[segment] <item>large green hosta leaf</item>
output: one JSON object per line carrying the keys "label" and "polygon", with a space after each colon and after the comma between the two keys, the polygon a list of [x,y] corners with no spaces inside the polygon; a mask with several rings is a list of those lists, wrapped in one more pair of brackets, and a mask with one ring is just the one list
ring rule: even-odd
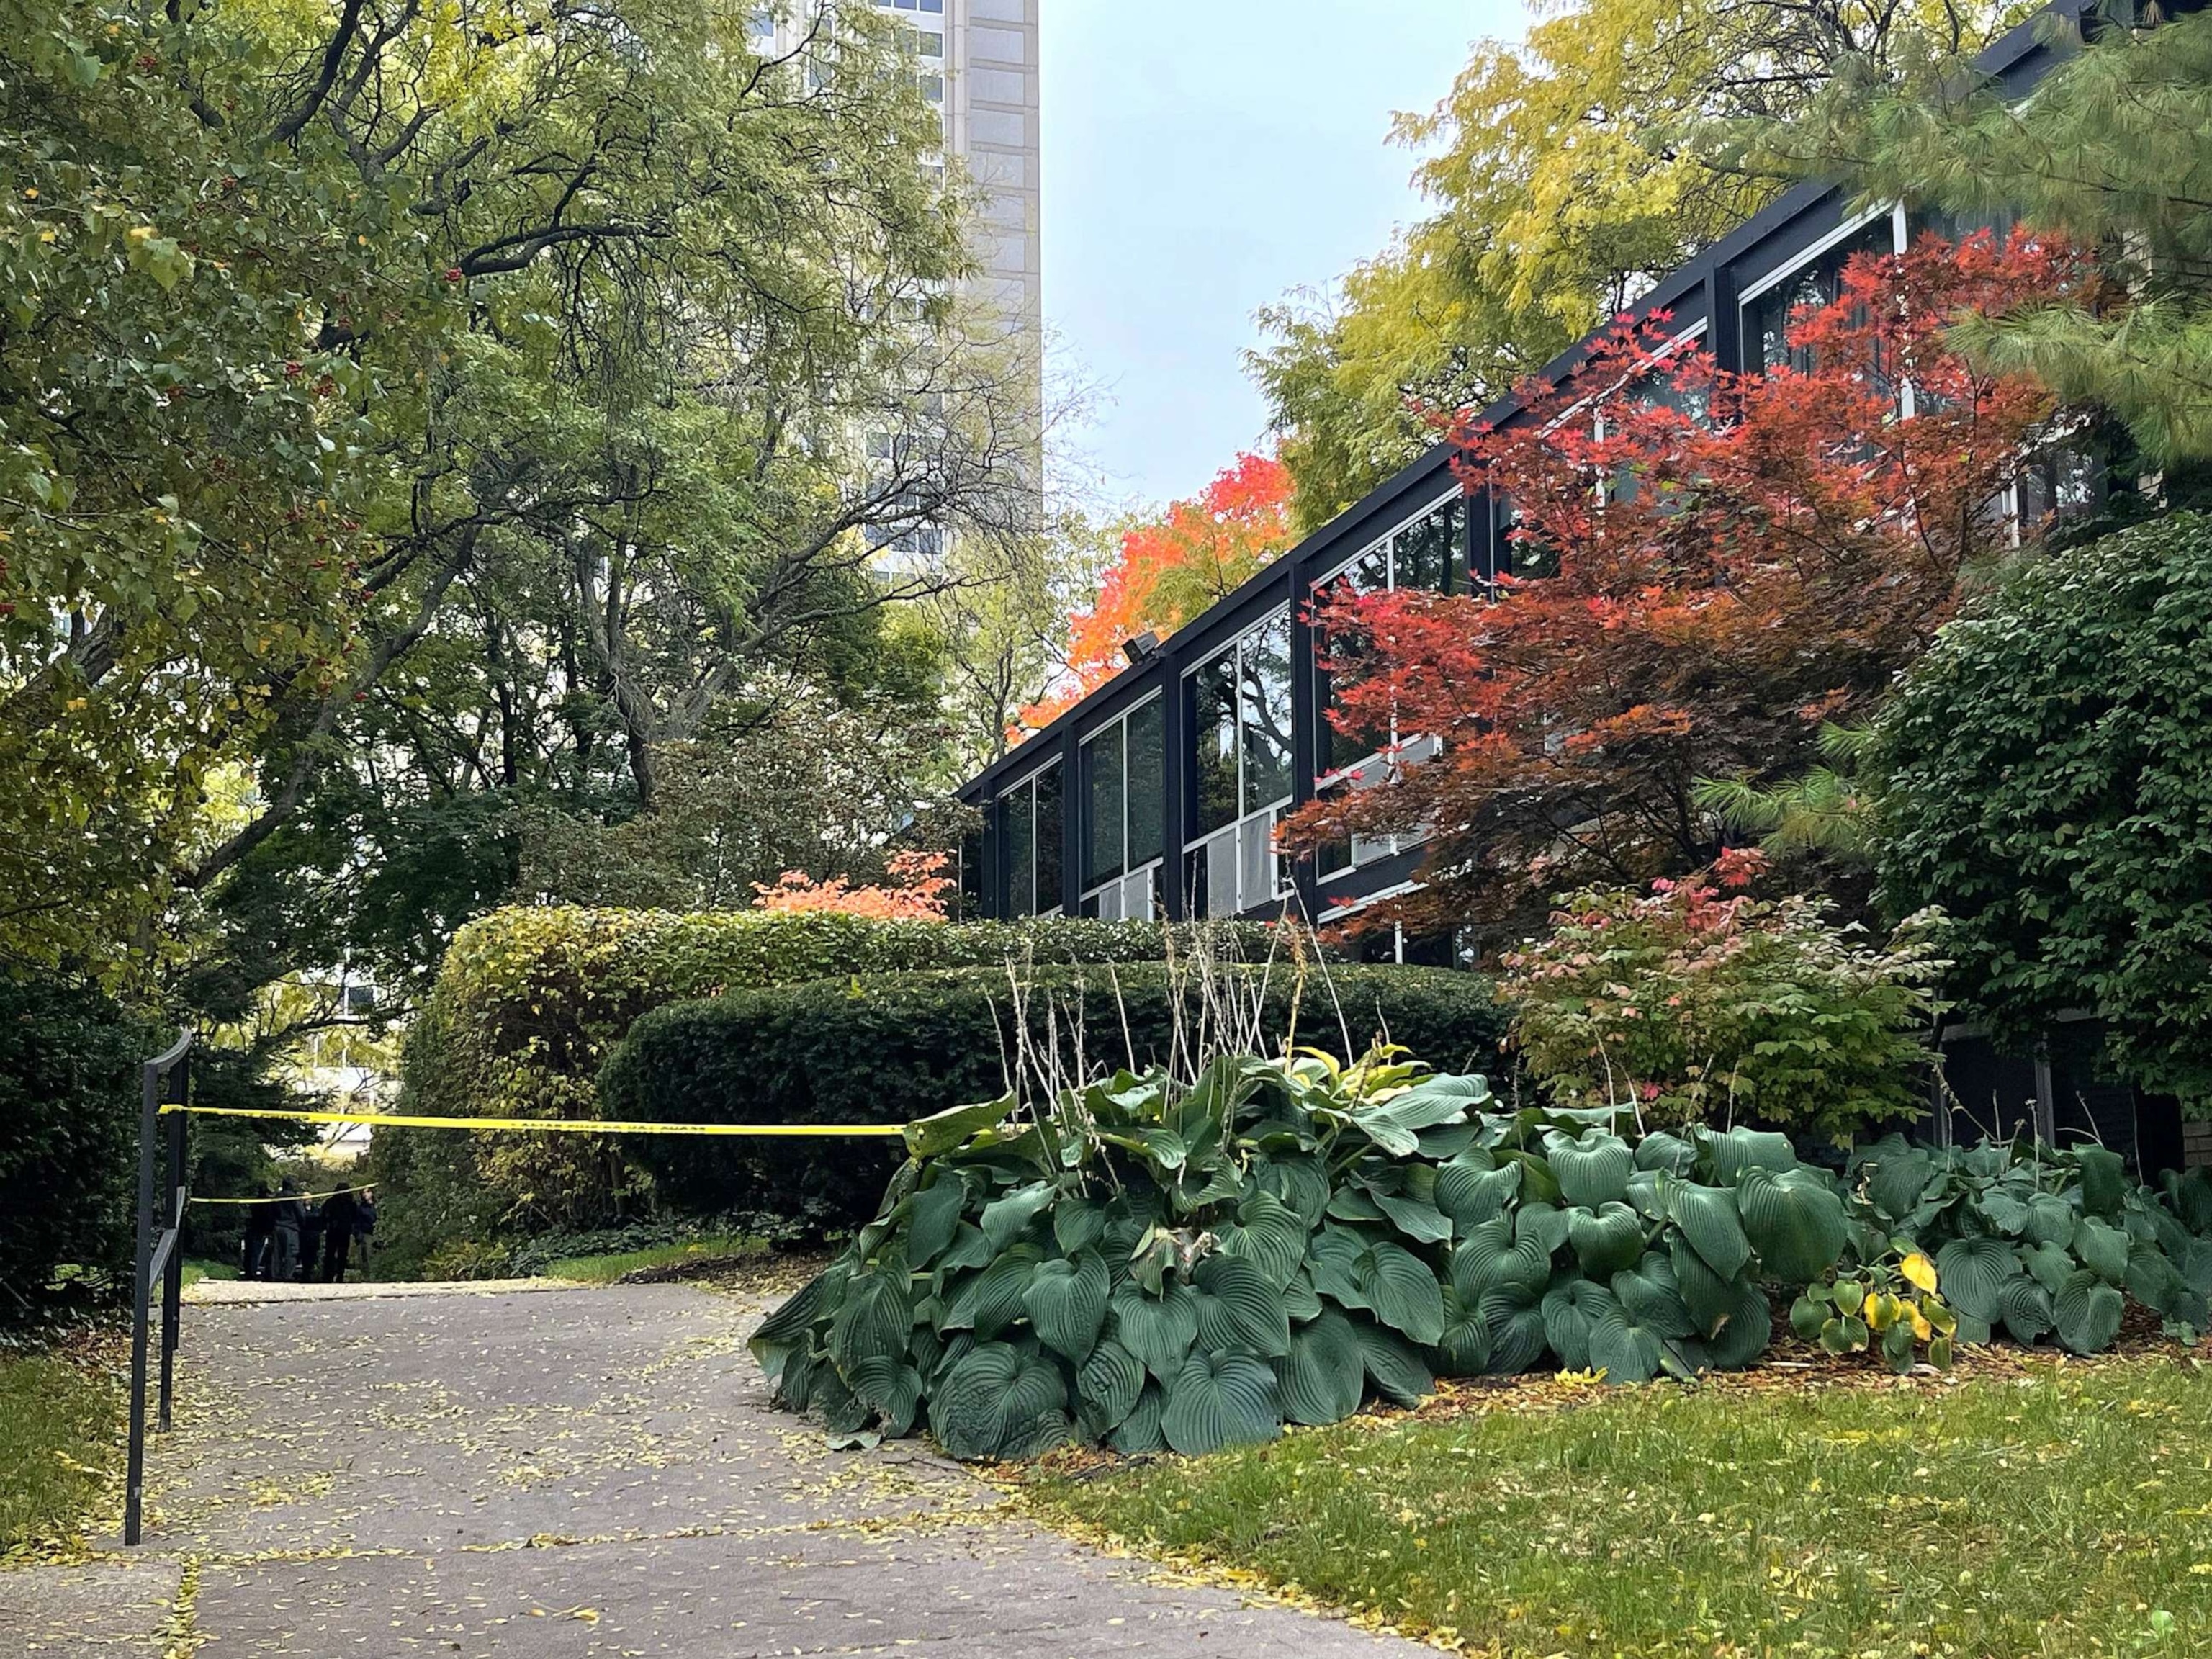
{"label": "large green hosta leaf", "polygon": [[1392,1241],[1376,1239],[1346,1227],[1325,1225],[1313,1237],[1309,1261],[1315,1289],[1346,1308],[1372,1312],[1377,1319],[1415,1343],[1432,1344],[1442,1332],[1442,1297],[1435,1274],[1420,1259]]}
{"label": "large green hosta leaf", "polygon": [[1017,1101],[1011,1093],[994,1101],[957,1107],[907,1124],[902,1132],[910,1156],[918,1159],[940,1156],[965,1143],[981,1130],[1000,1125],[1013,1110]]}
{"label": "large green hosta leaf", "polygon": [[1889,1136],[1875,1146],[1860,1166],[1866,1169],[1867,1194],[1876,1210],[1893,1226],[1904,1225],[1912,1216],[1938,1171],[1936,1158],[1926,1151],[1909,1146],[1899,1136]]}
{"label": "large green hosta leaf", "polygon": [[1095,1251],[1085,1249],[1073,1257],[1044,1261],[1032,1273],[1024,1293],[1024,1303],[1033,1330],[1042,1343],[1079,1365],[1088,1357],[1097,1340],[1106,1318],[1110,1279],[1104,1261]]}
{"label": "large green hosta leaf", "polygon": [[1492,1374],[1515,1375],[1532,1368],[1546,1352],[1547,1340],[1540,1304],[1540,1291],[1509,1284],[1488,1291],[1480,1299],[1480,1315],[1488,1334],[1489,1357],[1485,1369]]}
{"label": "large green hosta leaf", "polygon": [[1549,1202],[1531,1201],[1523,1203],[1514,1213],[1513,1222],[1516,1242],[1529,1242],[1543,1252],[1547,1260],[1567,1243],[1571,1225],[1567,1212]]}
{"label": "large green hosta leaf", "polygon": [[1434,1365],[1439,1374],[1449,1376],[1473,1376],[1487,1371],[1491,1360],[1491,1335],[1479,1299],[1463,1298],[1455,1286],[1448,1282],[1443,1287],[1444,1322],[1443,1331],[1434,1346]]}
{"label": "large green hosta leaf", "polygon": [[1219,1230],[1224,1254],[1251,1261],[1272,1286],[1280,1291],[1287,1287],[1304,1261],[1310,1230],[1301,1216],[1283,1200],[1266,1192],[1255,1192],[1239,1206],[1237,1221]]}
{"label": "large green hosta leaf", "polygon": [[1573,1277],[1554,1285],[1543,1297],[1540,1309],[1547,1343],[1564,1370],[1580,1371],[1591,1369],[1590,1334],[1594,1322],[1613,1304],[1614,1299],[1605,1286],[1585,1278]]}
{"label": "large green hosta leaf", "polygon": [[1290,1334],[1285,1298],[1255,1263],[1243,1258],[1216,1254],[1200,1261],[1194,1273],[1192,1296],[1197,1315],[1199,1346],[1211,1352],[1241,1352],[1263,1358],[1274,1358],[1289,1352]]}
{"label": "large green hosta leaf", "polygon": [[1355,1318],[1350,1321],[1361,1351],[1363,1367],[1377,1393],[1396,1404],[1413,1406],[1434,1389],[1433,1379],[1418,1351],[1401,1336],[1365,1319]]}
{"label": "large green hosta leaf", "polygon": [[1531,1301],[1548,1285],[1552,1273],[1551,1256],[1538,1240],[1515,1238],[1512,1220],[1502,1216],[1474,1228],[1454,1249],[1449,1260],[1448,1274],[1465,1304],[1474,1306],[1493,1291],[1505,1290],[1524,1292]]}
{"label": "large green hosta leaf", "polygon": [[2145,1243],[2131,1246],[2126,1282],[2127,1291],[2138,1302],[2165,1318],[2179,1319],[2200,1329],[2203,1328],[2205,1298],[2192,1289],[2174,1263],[2156,1245]]}
{"label": "large green hosta leaf", "polygon": [[1109,1443],[1118,1452],[1129,1457],[1163,1452],[1169,1449],[1160,1427],[1166,1398],[1159,1383],[1147,1380],[1126,1419],[1109,1435]]}
{"label": "large green hosta leaf", "polygon": [[1757,1254],[1763,1275],[1794,1285],[1818,1280],[1841,1257],[1849,1237],[1842,1200],[1810,1171],[1793,1169],[1778,1175],[1754,1168],[1744,1173],[1735,1192],[1742,1231]]}
{"label": "large green hosta leaf", "polygon": [[1364,1368],[1362,1348],[1352,1322],[1346,1316],[1331,1309],[1291,1334],[1289,1353],[1275,1363],[1282,1414],[1291,1423],[1316,1426],[1338,1422],[1358,1409],[1364,1393]]}
{"label": "large green hosta leaf", "polygon": [[935,1262],[935,1269],[940,1286],[948,1275],[958,1270],[986,1267],[995,1259],[997,1252],[976,1225],[963,1219],[957,1224],[952,1242],[945,1249]]}
{"label": "large green hosta leaf", "polygon": [[1319,1160],[1311,1155],[1272,1157],[1255,1171],[1259,1188],[1282,1201],[1297,1213],[1309,1231],[1320,1224],[1330,1195],[1328,1176]]}
{"label": "large green hosta leaf", "polygon": [[1623,1139],[1603,1130],[1592,1127],[1574,1137],[1554,1130],[1545,1136],[1545,1152],[1566,1204],[1593,1211],[1604,1204],[1619,1202],[1626,1198],[1629,1176],[1636,1167],[1633,1152]]}
{"label": "large green hosta leaf", "polygon": [[1960,1314],[1992,1326],[2003,1318],[2002,1292],[2006,1281],[2023,1272],[2014,1249],[2000,1239],[1984,1237],[1952,1240],[1939,1250],[1936,1258],[1940,1291],[1947,1303]]}
{"label": "large green hosta leaf", "polygon": [[2002,1322],[2008,1335],[2018,1343],[2031,1344],[2054,1328],[2055,1322],[2052,1297],[2035,1279],[2024,1274],[2004,1279],[1999,1291]]}
{"label": "large green hosta leaf", "polygon": [[951,1369],[930,1401],[931,1426],[949,1455],[969,1461],[1029,1456],[1066,1438],[1070,1431],[1066,1387],[1058,1367],[1045,1357],[1007,1343],[981,1342],[974,1346]]}
{"label": "large green hosta leaf", "polygon": [[1419,1150],[1419,1132],[1462,1121],[1468,1107],[1488,1102],[1487,1085],[1483,1083],[1479,1095],[1459,1085],[1481,1082],[1468,1079],[1431,1079],[1386,1101],[1355,1108],[1351,1121],[1383,1151],[1397,1158],[1411,1157]]}
{"label": "large green hosta leaf", "polygon": [[1638,1170],[1660,1173],[1676,1177],[1686,1177],[1696,1165],[1697,1146],[1691,1141],[1670,1132],[1658,1131],[1644,1135],[1634,1148],[1634,1162]]}
{"label": "large green hosta leaf", "polygon": [[2125,1308],[2121,1293],[2094,1272],[2084,1268],[2069,1276],[2052,1301],[2057,1334],[2062,1344],[2076,1354],[2094,1354],[2109,1346],[2118,1333]]}
{"label": "large green hosta leaf", "polygon": [[2023,1237],[2032,1245],[2051,1244],[2063,1249],[2072,1247],[2078,1219],[2075,1207],[2063,1198],[2054,1194],[2039,1194],[2028,1200]]}
{"label": "large green hosta leaf", "polygon": [[1133,1281],[1122,1285],[1113,1294],[1110,1304],[1115,1339],[1164,1384],[1179,1373],[1199,1329],[1197,1310],[1188,1286],[1171,1279],[1158,1297],[1148,1293]]}
{"label": "large green hosta leaf", "polygon": [[1671,1180],[1663,1189],[1668,1217],[1714,1273],[1723,1279],[1735,1279],[1751,1257],[1751,1246],[1738,1214],[1736,1194],[1732,1189]]}
{"label": "large green hosta leaf", "polygon": [[848,1269],[841,1262],[811,1280],[763,1320],[748,1345],[772,1387],[778,1385],[791,1356],[806,1350],[814,1324],[827,1310],[835,1291],[840,1289]]}
{"label": "large green hosta leaf", "polygon": [[875,1411],[882,1435],[895,1438],[908,1434],[914,1425],[923,1394],[924,1381],[918,1369],[893,1355],[878,1355],[864,1359],[846,1371],[846,1378],[854,1395]]}
{"label": "large green hosta leaf", "polygon": [[1054,1238],[1062,1255],[1073,1256],[1080,1250],[1102,1245],[1110,1220],[1104,1203],[1073,1194],[1064,1194],[1053,1208],[1053,1228]]}
{"label": "large green hosta leaf", "polygon": [[2081,1204],[2084,1215],[2109,1220],[2119,1215],[2128,1188],[2124,1160],[2119,1153],[2101,1146],[2083,1146],[2075,1155],[2081,1175]]}
{"label": "large green hosta leaf", "polygon": [[1032,1220],[1052,1204],[1058,1190],[1050,1182],[1038,1181],[1025,1185],[986,1205],[981,1212],[981,1229],[994,1249],[1003,1251],[1022,1236]]}
{"label": "large green hosta leaf", "polygon": [[2081,1221],[2074,1243],[2074,1249],[2082,1263],[2110,1285],[2124,1285],[2127,1276],[2130,1247],[2126,1235],[2106,1221],[2088,1216]]}
{"label": "large green hosta leaf", "polygon": [[950,1169],[941,1170],[934,1184],[912,1195],[906,1247],[909,1261],[915,1269],[927,1269],[955,1238],[968,1197],[964,1183]]}
{"label": "large green hosta leaf", "polygon": [[[1689,1334],[1689,1316],[1672,1289],[1672,1274],[1662,1257],[1647,1256],[1645,1268],[1614,1276],[1612,1297],[1593,1313],[1589,1328],[1589,1364],[1613,1382],[1645,1382],[1663,1370],[1686,1376],[1689,1371],[1678,1350],[1679,1339]],[[1658,1288],[1662,1277],[1666,1289]]]}
{"label": "large green hosta leaf", "polygon": [[2050,1295],[2054,1296],[2076,1267],[2069,1251],[2053,1243],[2045,1243],[2018,1251],[2019,1257],[2030,1276]]}
{"label": "large green hosta leaf", "polygon": [[1424,1244],[1447,1242],[1452,1237],[1453,1223],[1433,1204],[1413,1196],[1376,1194],[1373,1200],[1385,1217],[1401,1232],[1415,1243]]}
{"label": "large green hosta leaf", "polygon": [[1274,1371],[1267,1363],[1245,1354],[1194,1352],[1169,1386],[1159,1425],[1169,1447],[1187,1455],[1204,1455],[1233,1445],[1255,1443],[1274,1438],[1281,1428]]}
{"label": "large green hosta leaf", "polygon": [[1737,1369],[1749,1364],[1767,1350],[1772,1337],[1772,1316],[1766,1295],[1757,1284],[1741,1279],[1725,1285],[1730,1304],[1709,1322],[1702,1313],[1697,1316],[1707,1364],[1720,1369]]}
{"label": "large green hosta leaf", "polygon": [[1568,1241],[1584,1274],[1601,1280],[1640,1260],[1644,1246],[1644,1224],[1635,1211],[1625,1204],[1609,1200],[1595,1211],[1578,1208],[1569,1212]]}
{"label": "large green hosta leaf", "polygon": [[993,1339],[1027,1313],[1024,1297],[1030,1279],[1041,1259],[1041,1252],[1034,1246],[1021,1244],[1012,1247],[981,1272],[967,1279],[954,1294],[939,1324],[940,1332],[971,1330],[982,1339]]}
{"label": "large green hosta leaf", "polygon": [[1097,1343],[1078,1372],[1079,1420],[1087,1434],[1100,1437],[1120,1427],[1130,1417],[1146,1383],[1146,1373],[1141,1363],[1117,1341],[1108,1338]]}
{"label": "large green hosta leaf", "polygon": [[1759,1169],[1776,1173],[1796,1168],[1798,1162],[1788,1135],[1740,1127],[1723,1132],[1707,1129],[1695,1131],[1700,1146],[1711,1162],[1718,1183],[1733,1187],[1747,1170]]}
{"label": "large green hosta leaf", "polygon": [[1522,1181],[1522,1166],[1516,1162],[1498,1166],[1486,1151],[1467,1153],[1439,1167],[1435,1197],[1438,1207],[1451,1218],[1461,1233],[1507,1212],[1518,1196]]}
{"label": "large green hosta leaf", "polygon": [[827,1348],[842,1371],[849,1376],[862,1360],[875,1358],[906,1356],[913,1318],[908,1296],[909,1279],[903,1265],[894,1257],[889,1262],[854,1273],[847,1281],[843,1297],[830,1322]]}
{"label": "large green hosta leaf", "polygon": [[1608,1285],[1614,1297],[1626,1308],[1634,1323],[1673,1340],[1694,1335],[1698,1328],[1686,1306],[1668,1258],[1655,1251],[1647,1253],[1637,1267],[1614,1274]]}

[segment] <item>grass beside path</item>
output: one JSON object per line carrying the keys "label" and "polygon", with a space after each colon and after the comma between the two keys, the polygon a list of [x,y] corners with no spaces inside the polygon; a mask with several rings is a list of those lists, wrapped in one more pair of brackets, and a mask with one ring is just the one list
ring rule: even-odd
{"label": "grass beside path", "polygon": [[763,1239],[744,1235],[726,1235],[698,1238],[619,1253],[565,1258],[550,1262],[544,1271],[547,1276],[592,1284],[608,1284],[641,1271],[681,1267],[700,1263],[740,1261],[763,1254],[768,1247]]}
{"label": "grass beside path", "polygon": [[2212,1367],[2186,1358],[2085,1367],[2039,1364],[2019,1379],[1758,1394],[1660,1385],[1605,1395],[1574,1409],[1370,1418],[1213,1457],[1040,1473],[1030,1489],[1047,1508],[1143,1551],[1191,1558],[1486,1656],[1659,1659],[2175,1658],[2212,1652]]}
{"label": "grass beside path", "polygon": [[96,1367],[56,1354],[0,1357],[0,1559],[72,1534],[119,1465],[122,1389]]}

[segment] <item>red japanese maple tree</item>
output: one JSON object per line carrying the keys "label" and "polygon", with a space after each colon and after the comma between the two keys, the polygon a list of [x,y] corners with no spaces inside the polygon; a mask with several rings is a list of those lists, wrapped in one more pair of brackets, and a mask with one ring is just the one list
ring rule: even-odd
{"label": "red japanese maple tree", "polygon": [[2093,266],[2072,249],[2021,234],[2000,246],[1984,234],[1955,247],[1930,237],[1901,257],[1858,256],[1844,268],[1834,303],[1798,310],[1788,326],[1792,361],[1757,377],[1723,374],[1703,350],[1667,348],[1667,318],[1612,328],[1567,385],[1523,386],[1524,416],[1501,429],[1455,419],[1463,480],[1511,504],[1513,564],[1493,598],[1406,592],[1318,598],[1316,615],[1337,648],[1331,717],[1341,730],[1440,738],[1441,751],[1373,787],[1325,794],[1297,815],[1285,839],[1295,852],[1360,836],[1425,836],[1423,890],[1374,914],[1420,925],[1538,921],[1548,892],[1596,882],[1634,883],[1703,867],[1722,849],[1718,826],[1692,801],[1698,779],[1742,774],[1775,779],[1802,771],[1820,721],[1862,718],[1952,612],[1963,573],[2011,549],[2023,531],[2004,506],[2008,489],[2063,419],[2051,395],[2031,380],[1979,373],[1945,346],[1948,319],[2095,284]]}
{"label": "red japanese maple tree", "polygon": [[1066,671],[1048,696],[1021,711],[1023,726],[1034,731],[1126,667],[1125,641],[1148,631],[1164,637],[1212,605],[1288,548],[1295,538],[1291,515],[1293,488],[1288,469],[1271,457],[1245,453],[1216,476],[1196,496],[1172,502],[1164,512],[1125,531],[1117,560],[1106,572],[1095,602],[1069,617]]}

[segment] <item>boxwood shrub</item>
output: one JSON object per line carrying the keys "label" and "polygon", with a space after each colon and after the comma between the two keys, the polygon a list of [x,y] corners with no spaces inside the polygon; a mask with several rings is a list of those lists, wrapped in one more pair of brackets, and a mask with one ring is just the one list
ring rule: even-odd
{"label": "boxwood shrub", "polygon": [[[1170,1061],[1178,1024],[1194,1031],[1204,1014],[1196,976],[1156,963],[1036,969],[1024,973],[1021,1008],[1004,969],[899,974],[744,993],[669,1006],[641,1018],[599,1076],[603,1115],[636,1121],[894,1124],[1006,1092],[1017,1018],[1025,1019],[1033,1048],[1056,1051],[1070,1076],[1123,1066],[1138,1073]],[[1433,969],[1335,966],[1304,983],[1281,965],[1229,971],[1224,978],[1251,997],[1268,1048],[1287,1042],[1358,1054],[1382,1035],[1455,1069],[1496,1072],[1505,1018],[1482,978]],[[689,1211],[749,1208],[817,1216],[852,1226],[868,1220],[902,1153],[896,1139],[710,1139],[626,1137],[623,1153],[651,1171],[662,1200]]]}
{"label": "boxwood shrub", "polygon": [[[402,1110],[438,1115],[580,1117],[599,1115],[594,1081],[604,1060],[641,1015],[668,1003],[823,978],[1020,962],[1047,963],[1159,962],[1173,933],[1186,951],[1201,937],[1213,955],[1260,960],[1270,948],[1267,930],[1249,926],[1170,930],[1156,924],[1055,918],[1020,923],[929,924],[811,913],[723,912],[684,913],[562,907],[511,907],[464,927],[449,949],[431,994],[410,1025],[402,1062]],[[386,1131],[376,1136],[380,1255],[394,1273],[412,1271],[433,1249],[458,1239],[605,1225],[623,1220],[623,1166],[592,1138]]]}

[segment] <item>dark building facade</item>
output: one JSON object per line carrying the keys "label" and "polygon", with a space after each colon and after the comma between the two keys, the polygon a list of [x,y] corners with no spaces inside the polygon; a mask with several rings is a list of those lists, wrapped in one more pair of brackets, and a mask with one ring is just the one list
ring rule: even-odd
{"label": "dark building facade", "polygon": [[[1418,848],[1358,842],[1292,866],[1273,852],[1273,825],[1319,790],[1358,787],[1379,763],[1328,724],[1316,633],[1304,614],[1316,587],[1345,577],[1363,586],[1479,591],[1513,564],[1501,514],[1482,492],[1466,493],[1452,470],[1453,446],[1442,442],[963,787],[960,797],[982,812],[984,830],[963,861],[966,902],[973,914],[1194,917],[1277,914],[1288,902],[1316,917],[1407,883],[1419,861]],[[1832,295],[1839,270],[1855,252],[1903,251],[1924,222],[1901,204],[1854,214],[1842,190],[1811,184],[1794,189],[1642,297],[1633,314],[1667,313],[1674,337],[1711,351],[1723,371],[1754,371],[1784,359],[1784,327],[1793,307]],[[2006,85],[2026,90],[2056,61],[2041,28],[2027,23],[1985,53],[1983,66]],[[1571,380],[1588,340],[1546,368],[1546,380]],[[2061,0],[2045,15],[2078,18],[2094,12],[2087,0]],[[1482,412],[1492,424],[1510,424],[1519,411],[1510,398]]]}
{"label": "dark building facade", "polygon": [[[1275,825],[1317,793],[1376,781],[1387,734],[1354,740],[1330,726],[1317,633],[1305,616],[1316,589],[1344,579],[1368,589],[1413,586],[1475,593],[1515,567],[1501,506],[1462,488],[1450,443],[1440,443],[963,787],[960,798],[980,811],[983,829],[962,852],[963,909],[975,915],[1086,915],[1107,919],[1303,915],[1324,923],[1408,886],[1421,860],[1419,845],[1355,841],[1314,859],[1286,860],[1274,848]],[[1643,296],[1632,315],[1666,314],[1673,337],[1710,351],[1723,371],[1754,372],[1784,361],[1784,326],[1794,307],[1833,297],[1842,265],[1858,252],[1901,252],[1923,228],[1970,228],[1922,217],[1904,203],[1854,211],[1841,188],[1813,184],[1795,188]],[[2041,1067],[2042,1118],[2105,1102],[2095,1120],[2127,1115],[2126,1140],[2154,1169],[2181,1150],[2170,1102],[2149,1106],[2157,1124],[2138,1130],[2139,1103],[2094,1079],[2089,1060],[2077,1056],[2063,1067],[2074,1104],[2054,1105],[2050,1066]],[[2093,0],[2060,0],[1984,52],[1980,65],[2005,88],[2026,93],[2066,49],[2046,24],[2062,19],[2094,29],[2101,13]],[[2002,1124],[2036,1109],[2038,1067],[1970,1049],[1960,1056]],[[2055,464],[2039,483],[2044,496],[2008,504],[2021,519],[2094,494],[2098,482]],[[1591,343],[1588,338],[1544,369],[1554,385],[1571,380]],[[1379,954],[1431,961],[1450,952],[1394,938]],[[1510,398],[1481,412],[1496,427],[1522,416]]]}

